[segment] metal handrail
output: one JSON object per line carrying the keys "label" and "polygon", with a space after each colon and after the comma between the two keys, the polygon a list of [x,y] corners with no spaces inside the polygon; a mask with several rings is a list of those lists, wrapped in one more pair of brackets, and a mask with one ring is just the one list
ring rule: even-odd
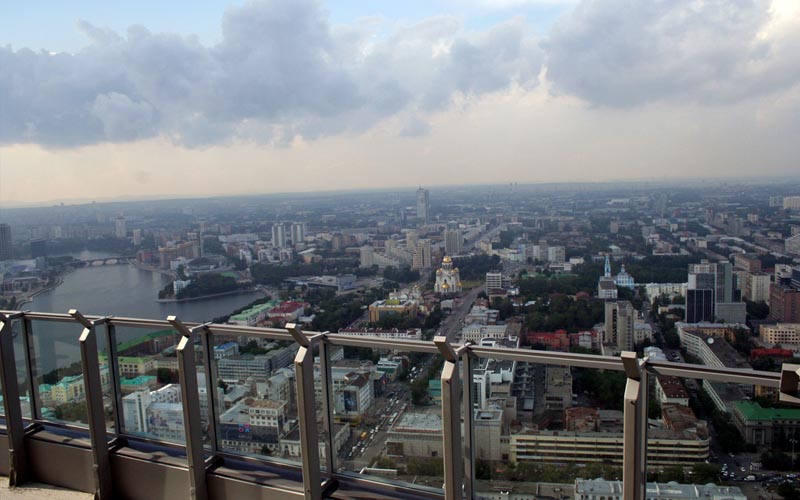
{"label": "metal handrail", "polygon": [[[25,341],[30,342],[30,321],[77,323],[91,330],[102,325],[107,328],[126,327],[170,329],[182,334],[184,347],[196,344],[189,336],[199,335],[200,345],[209,351],[215,336],[251,336],[296,343],[302,348],[295,359],[296,387],[299,397],[298,416],[303,442],[309,444],[303,450],[304,497],[311,499],[321,498],[324,479],[320,469],[324,464],[327,478],[335,478],[338,474],[333,469],[331,407],[329,348],[333,346],[362,347],[434,354],[443,352],[449,364],[442,381],[448,385],[447,397],[443,398],[443,416],[450,419],[445,427],[445,462],[449,465],[444,492],[445,499],[455,499],[473,495],[475,481],[474,468],[473,420],[470,370],[474,359],[485,358],[554,366],[580,367],[625,372],[628,380],[625,396],[625,453],[626,463],[636,463],[642,469],[646,428],[646,375],[653,374],[781,388],[782,373],[714,367],[663,361],[637,360],[628,353],[622,357],[479,346],[472,344],[453,344],[440,337],[433,341],[399,339],[395,340],[322,332],[304,332],[290,324],[284,329],[221,324],[183,322],[173,317],[163,320],[91,315],[1,310],[0,362],[6,367],[1,373],[7,428],[14,446],[12,460],[12,484],[17,484],[29,477],[20,434],[24,428],[19,408],[19,390],[14,372],[15,360],[10,335],[10,322],[21,320],[26,324]],[[210,462],[202,457],[203,444],[197,404],[196,371],[192,355],[179,363],[187,443],[170,443],[171,447],[193,450],[187,457],[192,475],[192,498],[206,498],[204,475]],[[322,369],[326,390],[322,391],[322,400],[327,456],[320,457],[317,445],[317,425],[313,389],[312,352],[318,344],[323,364]],[[643,493],[644,473],[626,471],[623,480],[626,490],[637,500]],[[36,400],[35,368],[29,352],[25,352],[31,393]],[[215,413],[215,404],[209,404],[208,424],[212,427],[210,436],[218,436],[218,417]],[[106,429],[104,420],[101,429],[88,428],[95,448]],[[460,378],[471,397],[460,398],[450,385],[457,387]],[[115,410],[119,411],[121,393],[118,383],[113,383]],[[131,433],[133,439],[157,444],[163,441]],[[88,351],[84,353],[84,378],[92,372],[86,361],[93,358]],[[464,418],[464,443],[457,435],[459,418]],[[107,465],[95,463],[96,473],[109,474]],[[96,490],[98,498],[109,497],[106,486]],[[229,454],[217,449],[215,438],[212,455],[224,456]],[[97,413],[98,394],[88,394]],[[124,439],[127,435],[122,428],[115,428],[115,435]],[[64,427],[86,431],[86,427],[63,423]],[[36,412],[33,416],[34,422],[49,423]],[[249,458],[264,463],[273,463],[270,458]],[[97,477],[97,484],[106,484],[107,477]],[[203,362],[208,363],[214,357],[207,352]],[[458,363],[465,367],[462,375],[455,368]],[[116,426],[120,427],[121,416],[115,415]],[[95,450],[96,460],[107,460]],[[214,384],[210,373],[206,383]],[[96,392],[97,380],[90,385]],[[463,479],[460,466],[463,462]]]}

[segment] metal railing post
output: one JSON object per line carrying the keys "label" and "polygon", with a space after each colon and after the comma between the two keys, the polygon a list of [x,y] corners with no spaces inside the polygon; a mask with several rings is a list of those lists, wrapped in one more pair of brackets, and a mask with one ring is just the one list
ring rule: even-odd
{"label": "metal railing post", "polygon": [[182,335],[177,348],[181,394],[183,409],[185,439],[189,476],[189,499],[194,500],[206,500],[208,497],[206,479],[206,469],[204,457],[203,437],[201,413],[199,398],[193,331],[189,329],[175,316],[168,316],[167,321]]}
{"label": "metal railing post", "polygon": [[107,364],[109,372],[109,382],[112,389],[112,401],[114,416],[114,429],[117,439],[123,431],[124,422],[122,396],[120,381],[119,363],[117,347],[116,327],[108,320],[105,325],[106,329],[106,338],[108,359]]}
{"label": "metal railing post", "polygon": [[646,370],[643,369],[644,362],[636,357],[636,352],[625,351],[620,354],[627,379],[624,397],[623,461],[623,497],[627,500],[644,500],[646,489],[646,457],[647,403],[648,391]]}
{"label": "metal railing post", "polygon": [[301,446],[302,474],[304,486],[304,495],[307,500],[320,500],[322,495],[319,450],[319,440],[316,417],[313,363],[314,365],[313,344],[310,338],[306,337],[299,326],[293,323],[287,323],[285,327],[300,346],[294,361]]}
{"label": "metal railing post", "polygon": [[460,500],[464,498],[462,446],[461,433],[461,403],[460,399],[461,387],[458,366],[459,355],[455,352],[445,336],[435,336],[434,342],[445,360],[441,377],[442,391],[442,401],[444,468],[444,491],[446,500]]}
{"label": "metal railing post", "polygon": [[206,391],[208,395],[208,413],[207,417],[208,425],[208,433],[211,444],[212,460],[216,458],[218,450],[217,433],[219,419],[218,404],[216,396],[217,391],[216,370],[216,361],[214,358],[214,353],[213,336],[208,327],[209,324],[204,324],[195,329],[201,336],[205,358],[206,378]]}
{"label": "metal railing post", "polygon": [[28,480],[29,476],[24,443],[25,431],[22,416],[20,401],[19,385],[17,375],[12,331],[13,327],[13,321],[23,315],[21,312],[9,315],[0,315],[0,385],[2,389],[4,411],[8,440],[9,464],[9,486],[13,488],[22,484]]}
{"label": "metal railing post", "polygon": [[800,365],[796,364],[783,363],[781,371],[781,375],[779,391],[779,401],[792,404],[800,404]]}
{"label": "metal railing post", "polygon": [[107,432],[106,426],[96,333],[96,327],[104,323],[106,319],[90,321],[78,311],[74,309],[68,312],[84,328],[79,338],[85,397],[94,466],[93,475],[96,499],[111,499],[113,494]]}
{"label": "metal railing post", "polygon": [[[464,498],[471,500],[474,498],[475,479],[475,458],[474,435],[474,417],[475,413],[474,404],[473,382],[472,375],[474,357],[470,354],[469,347],[472,342],[468,342],[464,347],[461,356],[463,388],[463,394],[462,398],[463,404],[464,432]],[[492,445],[499,445],[499,443],[492,443]]]}
{"label": "metal railing post", "polygon": [[326,441],[324,461],[327,473],[330,475],[335,472],[334,466],[335,444],[335,432],[333,415],[332,396],[332,381],[330,359],[330,346],[326,340],[326,332],[323,333],[319,343],[320,373],[323,425]]}

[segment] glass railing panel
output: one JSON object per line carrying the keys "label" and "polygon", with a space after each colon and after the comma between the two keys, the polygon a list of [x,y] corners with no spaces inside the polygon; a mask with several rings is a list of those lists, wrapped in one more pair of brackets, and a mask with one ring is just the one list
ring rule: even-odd
{"label": "glass railing panel", "polygon": [[[796,477],[800,464],[796,458],[797,442],[800,437],[800,408],[778,402],[778,389],[760,385],[706,380],[689,376],[674,377],[651,374],[649,395],[650,415],[647,443],[647,459],[648,481],[660,483],[673,482],[707,488],[707,495],[715,495],[711,485],[721,489],[722,494],[743,494],[752,498],[778,496],[780,492],[800,485]],[[780,361],[773,365],[776,372],[780,367]]]}
{"label": "glass railing panel", "polygon": [[[31,394],[27,368],[27,356],[25,351],[25,347],[22,321],[14,321],[12,328],[12,332],[16,367],[22,417],[28,419],[32,418]],[[4,412],[2,403],[0,405],[0,413]]]}
{"label": "glass railing panel", "polygon": [[475,452],[475,498],[493,498],[493,493],[500,490],[512,490],[520,494],[545,495],[557,498],[572,497],[576,479],[602,478],[613,481],[622,480],[623,416],[623,399],[626,380],[623,372],[556,365],[549,365],[480,358],[473,360],[472,392],[473,404],[473,444]]}
{"label": "glass railing panel", "polygon": [[79,324],[39,320],[33,320],[31,323],[32,331],[31,335],[33,356],[32,361],[35,374],[35,396],[42,420],[88,426],[88,421],[86,399],[81,362],[79,338],[83,328]]}
{"label": "glass railing panel", "polygon": [[342,346],[333,346],[331,350],[332,392],[334,421],[337,431],[335,462],[336,470],[342,473],[356,473],[387,481],[397,482],[418,487],[441,488],[443,483],[443,428],[440,381],[443,359],[438,355],[400,350]]}
{"label": "glass railing panel", "polygon": [[[176,349],[180,337],[172,328],[154,328],[122,327],[116,326],[115,331],[119,387],[122,407],[121,418],[122,433],[139,437],[143,437],[181,444],[185,442],[184,421]],[[113,387],[104,394],[104,401],[113,397]],[[101,358],[101,364],[108,362],[107,358]]]}
{"label": "glass railing panel", "polygon": [[[28,377],[26,365],[26,358],[22,330],[22,321],[13,321],[11,334],[13,338],[13,345],[20,398],[21,411],[23,418],[31,418],[30,387],[28,383]],[[5,413],[2,386],[0,386],[0,421],[2,421]]]}
{"label": "glass railing panel", "polygon": [[277,341],[256,336],[224,336],[215,334],[213,338],[217,407],[218,411],[217,446],[220,451],[264,458],[296,464],[300,462],[302,450],[300,435],[295,373],[293,362],[298,349],[297,344],[289,341]]}

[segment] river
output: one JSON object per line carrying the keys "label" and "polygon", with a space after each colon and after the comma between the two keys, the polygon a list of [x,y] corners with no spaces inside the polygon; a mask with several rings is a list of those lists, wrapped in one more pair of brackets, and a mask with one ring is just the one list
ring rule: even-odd
{"label": "river", "polygon": [[[204,322],[229,313],[262,296],[259,292],[252,292],[181,303],[156,303],[157,294],[169,281],[169,277],[124,264],[81,268],[64,276],[61,285],[34,298],[32,302],[24,305],[24,309],[39,312],[65,313],[74,308],[87,315],[108,315],[154,319],[164,319],[171,314],[187,322]],[[67,365],[80,359],[78,340],[81,328],[71,324],[35,321],[33,325],[34,336],[39,352],[39,371],[44,372]],[[121,331],[119,341],[125,341],[135,333]],[[98,340],[102,350],[105,343],[101,335]],[[93,259],[103,255],[92,255]]]}

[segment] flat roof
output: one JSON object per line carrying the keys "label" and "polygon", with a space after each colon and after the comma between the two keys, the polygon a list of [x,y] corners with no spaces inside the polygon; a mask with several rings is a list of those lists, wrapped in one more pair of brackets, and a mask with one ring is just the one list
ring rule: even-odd
{"label": "flat roof", "polygon": [[800,408],[796,409],[774,408],[764,408],[757,402],[744,401],[736,402],[736,406],[741,414],[748,420],[800,420]]}

